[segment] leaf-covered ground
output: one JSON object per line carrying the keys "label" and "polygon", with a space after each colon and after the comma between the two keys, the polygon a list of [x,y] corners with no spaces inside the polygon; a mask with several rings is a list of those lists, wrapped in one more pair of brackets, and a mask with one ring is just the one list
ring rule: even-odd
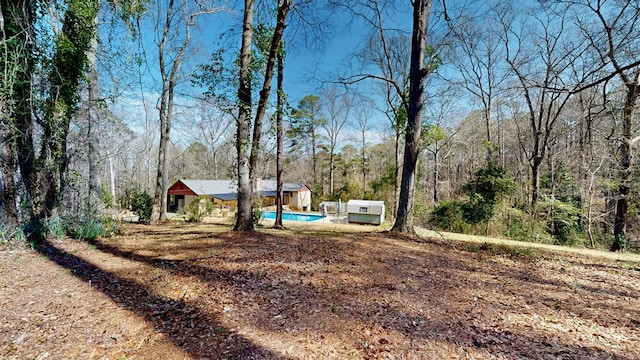
{"label": "leaf-covered ground", "polygon": [[400,238],[390,233],[311,230],[280,231],[263,229],[256,233],[234,233],[219,225],[174,224],[154,227],[126,226],[122,235],[89,244],[71,240],[51,241],[38,251],[22,250],[0,251],[0,359],[499,359],[640,359],[640,262],[483,244],[454,243],[418,238]]}

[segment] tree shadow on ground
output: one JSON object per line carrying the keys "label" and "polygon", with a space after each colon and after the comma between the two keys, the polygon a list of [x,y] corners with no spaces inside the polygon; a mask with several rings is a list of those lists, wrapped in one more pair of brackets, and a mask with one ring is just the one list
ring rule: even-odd
{"label": "tree shadow on ground", "polygon": [[[115,304],[140,316],[153,326],[158,333],[166,334],[172,343],[194,358],[201,359],[289,359],[281,354],[275,353],[256,344],[244,337],[228,329],[222,325],[215,314],[205,312],[187,301],[171,299],[153,292],[140,283],[119,277],[112,273],[104,270],[83,259],[57,247],[49,242],[45,242],[37,248],[38,252],[62,267],[67,269],[76,277],[90,284],[109,297]],[[155,264],[161,266],[160,261]]]}
{"label": "tree shadow on ground", "polygon": [[[266,305],[255,314],[269,331],[284,331],[285,322],[277,323],[274,318],[287,319],[288,326],[296,326],[296,322],[309,322],[300,314],[312,314],[323,311],[322,319],[330,322],[346,321],[349,327],[359,323],[366,327],[380,326],[384,329],[399,332],[416,343],[430,339],[448,342],[455,345],[499,354],[506,348],[510,348],[507,355],[519,357],[576,358],[584,357],[630,359],[621,355],[583,346],[567,344],[556,344],[543,333],[494,329],[487,325],[492,321],[482,314],[465,319],[480,321],[480,326],[464,320],[459,313],[447,315],[447,309],[452,307],[445,301],[459,297],[471,297],[471,289],[456,289],[453,281],[443,294],[438,294],[442,299],[429,300],[429,306],[438,307],[435,317],[428,318],[423,314],[380,302],[368,302],[355,299],[360,294],[373,292],[389,296],[402,295],[398,285],[411,270],[409,266],[427,254],[416,255],[408,250],[392,258],[382,250],[378,253],[362,251],[362,242],[375,240],[381,234],[361,235],[367,239],[349,238],[336,245],[323,240],[309,243],[296,237],[283,234],[276,235],[255,234],[256,238],[249,240],[237,238],[230,234],[220,233],[215,235],[221,241],[211,245],[215,253],[260,251],[259,257],[253,261],[283,262],[293,268],[314,260],[323,264],[323,257],[329,257],[333,252],[337,257],[331,260],[343,267],[357,267],[356,260],[367,264],[381,264],[387,267],[402,267],[399,275],[381,282],[371,281],[366,273],[353,274],[362,278],[365,284],[347,284],[348,288],[325,288],[311,282],[312,278],[302,273],[293,276],[294,281],[275,272],[264,278],[251,270],[228,272],[198,262],[201,258],[178,260],[165,260],[140,254],[139,249],[123,250],[106,242],[94,242],[95,246],[103,252],[164,269],[169,261],[175,273],[196,278],[209,284],[228,285],[239,295],[247,296],[247,302],[259,298]],[[425,269],[435,265],[438,273],[419,272],[420,282],[430,277],[437,277],[436,281],[445,281],[455,273],[468,273],[473,270],[465,263],[442,254],[431,253],[418,264]],[[545,285],[546,280],[532,276],[524,279],[522,274],[510,274],[511,279],[527,283]],[[361,345],[359,335],[354,333],[350,340],[366,356],[372,349]],[[506,266],[492,263],[493,269],[504,275],[514,270]],[[247,263],[253,260],[248,256],[240,256],[228,261]],[[278,253],[287,247],[301,253],[294,256]],[[545,302],[544,292],[528,300],[534,302]],[[362,257],[357,260],[344,258],[350,253],[359,253]],[[485,282],[484,286],[495,291],[502,291],[494,284]],[[347,319],[338,318],[343,311],[353,318]],[[417,301],[426,301],[422,294],[416,296]],[[564,288],[570,288],[569,284],[553,283]],[[302,298],[309,304],[296,304]],[[321,271],[334,271],[325,266]]]}

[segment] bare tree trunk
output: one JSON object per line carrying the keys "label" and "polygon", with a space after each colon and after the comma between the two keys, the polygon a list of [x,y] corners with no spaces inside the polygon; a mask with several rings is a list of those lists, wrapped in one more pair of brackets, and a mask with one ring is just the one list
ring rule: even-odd
{"label": "bare tree trunk", "polygon": [[365,199],[366,192],[367,186],[367,175],[366,152],[366,148],[365,150],[366,142],[366,129],[364,126],[361,130],[361,147],[362,169],[363,183],[362,198]]}
{"label": "bare tree trunk", "polygon": [[152,223],[167,220],[167,201],[168,177],[169,163],[167,154],[172,124],[173,114],[175,88],[179,75],[179,70],[182,65],[182,60],[191,39],[190,30],[193,20],[193,15],[184,15],[189,17],[189,19],[184,19],[184,26],[185,36],[176,55],[171,61],[171,67],[167,70],[167,64],[168,56],[166,52],[167,42],[172,31],[176,31],[171,28],[173,17],[183,15],[177,15],[173,11],[175,0],[169,0],[167,8],[163,31],[161,39],[158,45],[158,51],[159,69],[161,74],[162,84],[162,89],[159,112],[160,134],[153,208],[151,219]]}
{"label": "bare tree trunk", "polygon": [[487,146],[486,160],[488,165],[492,161],[493,155],[493,148],[490,125],[491,127],[491,92],[489,89],[489,97],[486,102],[485,108],[483,112],[484,114],[485,126]]}
{"label": "bare tree trunk", "polygon": [[311,136],[311,140],[312,158],[313,176],[313,180],[314,186],[318,183],[317,174],[317,164],[316,143],[316,136],[314,131]]}
{"label": "bare tree trunk", "polygon": [[408,108],[407,130],[405,136],[405,149],[401,185],[398,207],[398,211],[392,231],[404,233],[414,233],[413,224],[413,215],[416,169],[420,147],[420,137],[422,126],[422,112],[424,104],[424,83],[430,70],[425,65],[425,49],[426,45],[429,19],[432,4],[431,0],[416,0],[413,4],[413,27],[411,51],[409,99]]}
{"label": "bare tree trunk", "polygon": [[403,166],[402,167],[401,152],[401,132],[396,131],[395,142],[395,165],[394,188],[394,199],[396,199],[395,203],[393,207],[393,212],[394,220],[397,215],[398,211],[399,201],[398,201],[400,194],[400,185]]}
{"label": "bare tree trunk", "polygon": [[111,155],[108,159],[109,164],[110,184],[110,189],[112,198],[115,202],[116,198],[116,186],[115,182],[116,178],[113,161]]}
{"label": "bare tree trunk", "polygon": [[[87,113],[87,136],[88,142],[87,157],[89,169],[88,190],[86,206],[86,216],[92,218],[98,214],[100,210],[100,190],[98,160],[98,150],[99,144],[98,129],[98,102],[99,98],[98,77],[96,68],[97,48],[98,44],[96,36],[92,41],[88,57],[88,70],[87,81],[88,97],[87,102],[88,106]],[[94,22],[94,26],[98,26],[98,17],[96,16]]]}
{"label": "bare tree trunk", "polygon": [[619,175],[619,183],[614,226],[614,236],[617,240],[612,243],[611,248],[612,251],[617,251],[622,249],[621,242],[625,240],[628,210],[628,201],[632,179],[631,162],[632,130],[635,105],[640,94],[640,86],[639,82],[640,73],[635,76],[634,83],[626,83],[627,89],[623,111],[623,139],[620,144]]}
{"label": "bare tree trunk", "polygon": [[[255,183],[258,153],[259,155],[262,124],[270,91],[277,55],[279,51],[283,33],[286,26],[285,20],[292,0],[279,0],[278,6],[277,22],[272,39],[268,56],[264,80],[262,87],[254,121],[251,149],[246,166],[241,164],[245,162],[244,155],[240,152],[245,145],[240,146],[240,142],[245,142],[241,139],[238,139],[238,172],[239,177],[238,208],[238,213],[235,230],[253,230],[252,206],[251,199],[253,190],[251,186]],[[250,69],[252,26],[253,0],[246,0],[241,54],[241,82],[239,90],[240,107],[248,107],[246,114],[239,114],[238,127],[238,138],[240,137],[240,128],[242,127],[243,136],[249,136],[250,95],[245,94],[241,96],[248,96],[249,102],[245,103],[246,97],[243,101],[240,97],[240,92],[250,90]],[[247,66],[245,75],[242,66]],[[249,179],[244,179],[246,171]],[[245,124],[240,124],[240,117]],[[243,187],[241,197],[240,190],[241,186]],[[247,76],[246,81],[242,76]]]}
{"label": "bare tree trunk", "polygon": [[268,99],[270,94],[274,69],[282,38],[286,24],[286,19],[292,0],[278,0],[278,7],[277,21],[273,35],[269,51],[264,78],[263,86],[261,90],[253,126],[253,133],[251,147],[251,151],[249,159],[249,168],[251,181],[253,184],[256,176],[255,172],[260,148],[260,141],[262,133],[262,125],[267,106]]}
{"label": "bare tree trunk", "polygon": [[[17,224],[18,220],[15,194],[15,188],[13,175],[15,172],[16,165],[14,149],[11,145],[13,136],[11,130],[4,121],[0,123],[0,223],[9,224]],[[0,106],[4,107],[3,103],[0,103]],[[0,114],[1,117],[6,115]],[[2,102],[5,100],[0,100]]]}
{"label": "bare tree trunk", "polygon": [[276,121],[276,135],[277,139],[276,162],[276,217],[274,227],[279,228],[283,228],[282,218],[283,208],[283,178],[282,180],[283,171],[284,133],[283,122],[284,98],[283,79],[284,63],[282,51],[278,53],[277,66],[277,98]]}
{"label": "bare tree trunk", "polygon": [[439,170],[438,155],[438,151],[434,151],[433,156],[434,154],[434,158],[433,185],[433,200],[435,205],[438,205],[439,201],[438,185],[439,177]]}
{"label": "bare tree trunk", "polygon": [[333,150],[331,150],[329,158],[329,193],[333,195],[334,189],[334,175],[335,171],[334,166],[335,168],[334,159],[335,155]]}
{"label": "bare tree trunk", "polygon": [[535,208],[538,201],[539,195],[540,167],[542,163],[542,158],[543,157],[539,156],[534,157],[530,163],[531,173],[531,187],[532,185],[531,194],[531,203],[532,211],[535,211]]}
{"label": "bare tree trunk", "polygon": [[250,67],[251,57],[251,48],[253,29],[253,22],[254,0],[244,0],[244,12],[242,38],[240,53],[240,64],[238,97],[239,105],[237,121],[236,149],[237,153],[237,161],[238,183],[236,224],[235,222],[234,230],[239,231],[246,231],[253,230],[252,211],[251,197],[252,191],[250,177],[249,154],[250,121],[251,115],[251,71]]}

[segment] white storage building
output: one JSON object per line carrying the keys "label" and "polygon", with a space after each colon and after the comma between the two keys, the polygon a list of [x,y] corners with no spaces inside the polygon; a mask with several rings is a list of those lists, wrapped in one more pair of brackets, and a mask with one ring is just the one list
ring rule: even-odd
{"label": "white storage building", "polygon": [[383,223],[385,218],[385,206],[384,201],[360,200],[349,200],[347,204],[348,222],[351,223],[379,225]]}

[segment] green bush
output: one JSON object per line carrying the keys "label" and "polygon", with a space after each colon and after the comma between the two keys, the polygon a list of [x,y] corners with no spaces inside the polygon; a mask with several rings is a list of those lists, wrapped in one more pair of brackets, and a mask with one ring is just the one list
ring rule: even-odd
{"label": "green bush", "polygon": [[462,203],[455,201],[444,202],[435,208],[432,212],[428,220],[430,224],[440,230],[451,232],[464,233],[468,226],[463,218]]}
{"label": "green bush", "polygon": [[150,195],[138,187],[137,186],[126,190],[124,196],[121,197],[119,202],[122,208],[129,209],[137,215],[140,223],[148,224],[150,222],[153,206],[153,201]]}
{"label": "green bush", "polygon": [[193,222],[197,222],[201,221],[204,216],[212,212],[214,208],[214,205],[210,197],[205,195],[201,195],[196,197],[185,209],[187,217],[187,221]]}
{"label": "green bush", "polygon": [[261,219],[262,217],[263,212],[261,209],[255,208],[254,207],[252,214],[252,220],[255,226],[256,225],[257,225]]}
{"label": "green bush", "polygon": [[533,219],[532,216],[521,209],[508,206],[502,206],[497,208],[496,213],[492,221],[495,225],[500,227],[497,232],[506,237],[515,240],[550,244],[555,241],[546,231],[546,227],[543,221]]}
{"label": "green bush", "polygon": [[329,195],[329,201],[338,201],[340,200],[344,202],[348,201],[350,199],[356,199],[362,197],[362,189],[358,184],[348,183],[341,188],[335,189],[333,193]]}
{"label": "green bush", "polygon": [[478,193],[472,193],[467,201],[461,203],[460,209],[462,213],[462,217],[465,222],[474,225],[481,223],[487,223],[493,216],[495,203],[491,201],[488,201]]}
{"label": "green bush", "polygon": [[462,204],[461,208],[464,221],[471,224],[487,223],[494,216],[495,207],[504,196],[512,194],[515,190],[515,183],[506,169],[494,162],[489,162],[485,167],[478,170],[471,181],[464,185],[463,189],[469,194],[469,199]]}
{"label": "green bush", "polygon": [[556,243],[562,245],[576,245],[584,236],[581,224],[581,214],[580,209],[570,204],[552,198],[548,198],[538,203],[538,208],[540,213],[544,214],[544,217],[548,233],[556,239]]}
{"label": "green bush", "polygon": [[319,208],[319,204],[324,200],[323,195],[323,188],[321,183],[314,183],[312,187],[313,187],[312,192],[315,195],[311,197],[311,209],[309,210],[316,210]]}
{"label": "green bush", "polygon": [[99,221],[90,221],[92,220],[83,222],[72,227],[71,232],[71,236],[75,239],[92,241],[99,237],[104,233],[104,229],[103,224]]}
{"label": "green bush", "polygon": [[100,199],[103,205],[107,208],[113,208],[115,205],[115,200],[110,191],[108,187],[104,184],[100,187]]}

